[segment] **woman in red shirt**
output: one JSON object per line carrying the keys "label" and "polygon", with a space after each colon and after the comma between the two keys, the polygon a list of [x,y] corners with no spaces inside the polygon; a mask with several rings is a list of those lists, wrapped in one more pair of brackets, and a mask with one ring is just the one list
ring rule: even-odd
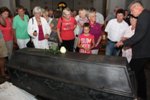
{"label": "woman in red shirt", "polygon": [[59,39],[60,44],[61,42],[61,46],[65,46],[65,47],[67,50],[72,52],[73,50],[75,36],[74,34],[74,30],[76,26],[76,21],[74,17],[71,17],[71,10],[69,8],[65,8],[62,13],[62,17],[60,18],[59,18],[57,26],[57,32]]}
{"label": "woman in red shirt", "polygon": [[0,15],[4,20],[6,24],[6,26],[4,26],[0,25],[0,30],[2,31],[3,37],[5,41],[8,52],[8,57],[10,60],[11,54],[12,56],[13,46],[13,36],[12,25],[12,21],[10,17],[9,18],[10,14],[10,10],[6,7],[1,7],[0,10]]}
{"label": "woman in red shirt", "polygon": [[[0,76],[4,76],[2,77],[8,78],[5,76],[7,76],[5,72],[5,63],[7,55],[7,50],[4,39],[3,40],[3,36],[1,30],[0,31]],[[0,25],[5,26],[6,26],[6,24],[2,17],[0,15]]]}

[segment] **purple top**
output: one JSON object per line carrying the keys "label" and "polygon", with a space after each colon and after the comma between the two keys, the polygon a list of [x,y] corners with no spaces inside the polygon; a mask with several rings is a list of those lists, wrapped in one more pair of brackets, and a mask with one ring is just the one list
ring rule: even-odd
{"label": "purple top", "polygon": [[44,36],[42,25],[38,25],[39,31],[39,36],[38,38],[39,42],[40,40],[44,40],[45,39]]}
{"label": "purple top", "polygon": [[[93,36],[94,34],[94,38],[96,44],[99,38],[102,34],[102,26],[98,23],[93,23],[95,24],[90,24],[90,32]],[[100,45],[98,45],[98,46],[93,49],[99,49]]]}

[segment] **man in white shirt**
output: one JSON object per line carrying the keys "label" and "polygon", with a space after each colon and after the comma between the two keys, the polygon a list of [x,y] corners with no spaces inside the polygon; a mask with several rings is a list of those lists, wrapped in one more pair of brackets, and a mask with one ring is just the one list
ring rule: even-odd
{"label": "man in white shirt", "polygon": [[105,29],[105,32],[107,32],[107,36],[108,40],[106,48],[106,50],[105,54],[109,56],[118,56],[120,52],[120,49],[115,46],[116,43],[121,40],[121,38],[125,33],[125,32],[129,26],[128,25],[123,19],[124,19],[124,17],[125,13],[123,9],[118,9],[116,13],[116,18],[109,21]]}

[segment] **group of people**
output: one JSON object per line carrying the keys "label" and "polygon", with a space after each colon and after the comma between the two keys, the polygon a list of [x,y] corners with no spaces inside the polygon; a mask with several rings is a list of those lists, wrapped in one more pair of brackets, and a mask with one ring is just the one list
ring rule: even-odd
{"label": "group of people", "polygon": [[[80,9],[79,11],[79,15],[75,16],[77,17],[72,17],[71,15],[71,11],[67,8],[63,10],[62,17],[58,19],[57,31],[59,39],[59,41],[63,47],[64,45],[68,51],[72,51],[89,54],[98,54],[98,51],[101,38],[102,34],[102,25],[100,23],[96,22],[96,11],[90,10],[89,9],[88,13],[86,9]],[[87,36],[88,37],[82,37],[81,39],[81,35],[85,33],[86,35],[88,34],[92,35],[94,38],[91,40],[92,39]],[[86,31],[85,27],[88,27],[89,29],[89,31]],[[94,46],[91,46],[92,45]]]}
{"label": "group of people", "polygon": [[[5,7],[0,8],[0,52],[1,50],[0,56],[4,58],[7,57],[10,59],[12,54],[13,48],[13,42],[16,42],[19,48],[19,49],[26,48],[29,41],[33,42],[35,48],[42,49],[48,49],[53,45],[50,43],[55,41],[49,41],[53,33],[56,39],[58,40],[54,42],[56,42],[67,49],[67,51],[83,53],[88,54],[98,54],[100,47],[100,41],[101,43],[103,33],[105,32],[107,36],[107,42],[106,46],[105,55],[110,56],[118,56],[122,54],[122,56],[127,58],[128,64],[135,73],[136,78],[137,82],[137,95],[140,99],[138,100],[147,100],[146,89],[146,79],[144,69],[146,62],[150,60],[150,48],[149,44],[150,32],[149,26],[150,28],[150,12],[144,8],[140,1],[134,1],[129,5],[130,11],[130,23],[126,18],[125,20],[126,14],[124,9],[118,8],[115,11],[115,15],[113,18],[107,17],[105,21],[103,15],[99,13],[93,8],[87,10],[83,8],[78,10],[79,14],[75,16],[72,16],[72,11],[68,8],[64,8],[62,12],[56,10],[53,15],[49,15],[49,11],[38,6],[33,9],[33,17],[29,18],[25,13],[24,7],[20,6],[17,9],[17,15],[13,18],[11,17],[9,9]],[[5,71],[4,66],[0,68],[2,75],[5,75]],[[105,29],[103,30],[104,25]]]}
{"label": "group of people", "polygon": [[[53,36],[54,35],[57,40],[56,42],[62,46],[63,46],[69,51],[73,52],[76,48],[80,48],[79,43],[79,35],[84,32],[83,27],[85,22],[89,24],[88,27],[90,28],[88,33],[93,33],[94,40],[93,43],[94,47],[88,47],[89,50],[93,49],[97,50],[96,53],[97,55],[98,51],[98,46],[100,42],[101,30],[101,24],[97,23],[96,20],[96,13],[95,9],[93,9],[87,13],[87,10],[83,9],[80,9],[79,12],[80,13],[77,17],[72,16],[72,11],[68,8],[63,9],[63,11],[56,11],[51,13],[46,9],[44,9],[38,6],[34,7],[33,12],[32,11],[33,15],[32,18],[25,14],[25,10],[23,6],[18,6],[16,12],[16,14],[13,18],[10,11],[7,7],[1,7],[0,10],[0,47],[1,53],[0,51],[1,62],[3,59],[3,63],[1,68],[0,66],[0,71],[2,76],[6,76],[4,65],[5,61],[10,59],[12,55],[12,53],[14,49],[14,43],[16,44],[19,49],[25,48],[27,47],[29,43],[33,43],[34,48],[41,49],[49,49],[54,41],[49,41]],[[80,49],[87,49],[87,47],[83,47]],[[73,43],[76,39],[77,44]],[[78,30],[75,35],[75,29]],[[87,53],[85,52],[80,52],[83,53]],[[96,47],[95,45],[96,42]]]}

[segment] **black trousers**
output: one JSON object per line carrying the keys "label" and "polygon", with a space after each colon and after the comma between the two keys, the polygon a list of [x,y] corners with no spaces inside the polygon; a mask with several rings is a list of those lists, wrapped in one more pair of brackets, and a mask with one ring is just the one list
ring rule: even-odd
{"label": "black trousers", "polygon": [[142,98],[143,100],[147,100],[147,93],[146,82],[146,78],[144,69],[146,66],[148,61],[150,61],[150,58],[138,58],[134,59],[134,57],[129,64],[131,68],[132,71],[134,71],[136,79],[137,85],[137,96]]}
{"label": "black trousers", "polygon": [[64,46],[67,50],[68,51],[73,52],[74,46],[74,41],[75,39],[71,40],[63,40],[61,44],[61,46]]}

